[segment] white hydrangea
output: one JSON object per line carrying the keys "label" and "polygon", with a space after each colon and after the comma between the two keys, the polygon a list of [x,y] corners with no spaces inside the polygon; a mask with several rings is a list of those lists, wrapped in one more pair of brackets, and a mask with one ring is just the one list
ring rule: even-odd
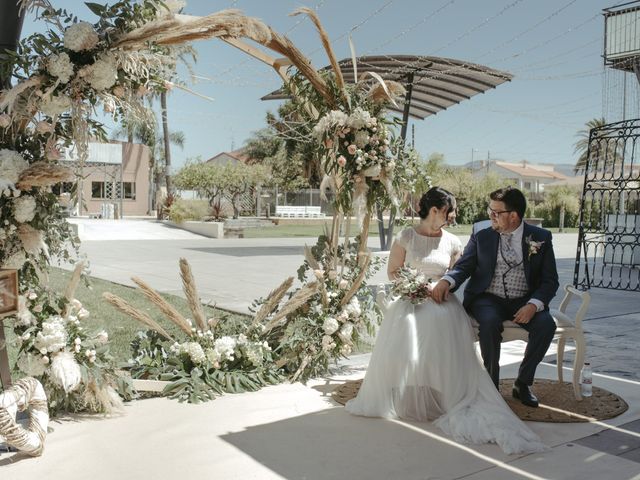
{"label": "white hydrangea", "polygon": [[98,34],[90,23],[86,22],[79,22],[66,29],[64,36],[64,45],[67,49],[78,52],[95,48],[99,40]]}
{"label": "white hydrangea", "polygon": [[14,200],[14,216],[15,220],[19,223],[24,223],[33,220],[35,215],[36,205],[36,201],[34,197],[25,195]]}
{"label": "white hydrangea", "polygon": [[0,149],[0,183],[3,189],[8,187],[4,183],[9,183],[12,188],[16,182],[18,182],[20,175],[29,165],[28,163],[19,153],[12,150],[4,149]]}
{"label": "white hydrangea", "polygon": [[180,353],[186,353],[194,364],[200,364],[206,361],[207,358],[202,347],[199,343],[195,342],[187,342],[180,345]]}
{"label": "white hydrangea", "polygon": [[327,317],[324,321],[323,325],[323,329],[326,335],[331,335],[337,331],[338,331],[339,327],[339,323],[338,322],[335,318],[331,317]]}
{"label": "white hydrangea", "polygon": [[320,119],[313,129],[313,134],[316,139],[321,139],[325,133],[337,127],[343,127],[346,125],[349,118],[346,113],[339,110],[333,110],[328,113]]}
{"label": "white hydrangea", "polygon": [[53,117],[61,114],[69,110],[71,106],[70,98],[64,96],[60,96],[52,95],[44,100],[40,107],[41,112],[50,117]]}
{"label": "white hydrangea", "polygon": [[53,316],[47,321],[43,322],[41,331],[36,336],[34,344],[37,349],[42,352],[56,352],[62,350],[66,345],[67,334],[63,318],[59,316]]}
{"label": "white hydrangea", "polygon": [[375,123],[372,118],[369,112],[363,109],[358,107],[349,116],[347,121],[347,125],[351,128],[357,130],[369,127],[372,127]]}
{"label": "white hydrangea", "polygon": [[353,324],[348,322],[343,325],[338,334],[339,338],[344,342],[348,344],[352,343],[353,325]]}
{"label": "white hydrangea", "polygon": [[234,355],[236,343],[235,339],[229,336],[224,336],[214,341],[214,348],[218,353],[221,360],[234,360]]}
{"label": "white hydrangea", "polygon": [[29,353],[25,353],[27,354],[20,355],[17,361],[17,365],[21,372],[22,372],[28,376],[37,377],[41,376],[45,371],[47,367],[45,363],[42,362],[42,357]]}
{"label": "white hydrangea", "polygon": [[117,65],[115,57],[111,55],[102,55],[89,69],[85,76],[85,80],[97,91],[102,91],[110,88],[116,83],[117,77]]}
{"label": "white hydrangea", "polygon": [[13,254],[6,259],[1,267],[8,269],[21,269],[26,262],[26,255],[24,250],[20,249],[19,251]]}
{"label": "white hydrangea", "polygon": [[219,366],[220,355],[218,351],[214,349],[210,348],[208,348],[205,353],[207,359],[214,367],[218,368]]}
{"label": "white hydrangea", "polygon": [[357,297],[353,297],[350,301],[345,308],[345,311],[352,317],[358,318],[361,314],[361,308],[360,303]]}
{"label": "white hydrangea", "polygon": [[63,83],[69,82],[74,72],[74,66],[70,59],[69,55],[64,52],[63,53],[52,55],[47,62],[47,71],[53,76],[58,78]]}

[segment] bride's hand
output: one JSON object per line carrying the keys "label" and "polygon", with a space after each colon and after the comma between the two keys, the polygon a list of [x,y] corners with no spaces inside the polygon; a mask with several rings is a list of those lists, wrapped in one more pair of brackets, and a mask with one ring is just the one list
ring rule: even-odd
{"label": "bride's hand", "polygon": [[444,301],[448,300],[450,284],[447,280],[442,279],[431,289],[431,295],[433,299],[436,303],[441,303]]}

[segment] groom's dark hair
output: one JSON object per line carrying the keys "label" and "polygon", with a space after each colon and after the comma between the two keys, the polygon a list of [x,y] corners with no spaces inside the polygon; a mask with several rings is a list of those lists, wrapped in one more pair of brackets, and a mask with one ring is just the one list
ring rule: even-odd
{"label": "groom's dark hair", "polygon": [[455,198],[452,193],[440,187],[431,187],[421,198],[419,204],[419,215],[421,219],[425,219],[428,215],[431,208],[435,207],[438,209],[445,207],[448,207],[447,214],[451,213],[454,209],[455,205]]}
{"label": "groom's dark hair", "polygon": [[503,202],[508,210],[515,211],[521,220],[524,217],[527,205],[526,199],[523,193],[519,189],[509,186],[490,192],[490,200],[499,201]]}

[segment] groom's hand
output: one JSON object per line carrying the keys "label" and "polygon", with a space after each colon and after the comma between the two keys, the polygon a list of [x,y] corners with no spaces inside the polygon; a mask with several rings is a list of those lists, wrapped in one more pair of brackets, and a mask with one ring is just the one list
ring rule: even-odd
{"label": "groom's hand", "polygon": [[447,300],[450,292],[450,283],[446,280],[442,279],[432,288],[431,295],[434,301],[439,304]]}
{"label": "groom's hand", "polygon": [[514,323],[521,324],[525,324],[529,323],[537,311],[537,307],[532,303],[528,303],[520,308],[515,314],[513,319]]}

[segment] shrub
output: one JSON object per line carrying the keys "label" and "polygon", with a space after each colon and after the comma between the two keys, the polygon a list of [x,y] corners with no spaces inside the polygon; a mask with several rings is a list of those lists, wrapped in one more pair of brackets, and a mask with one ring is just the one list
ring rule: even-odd
{"label": "shrub", "polygon": [[206,200],[188,200],[177,198],[172,204],[169,210],[169,219],[176,223],[181,223],[188,220],[194,220],[198,221],[202,220],[209,215],[210,208]]}

